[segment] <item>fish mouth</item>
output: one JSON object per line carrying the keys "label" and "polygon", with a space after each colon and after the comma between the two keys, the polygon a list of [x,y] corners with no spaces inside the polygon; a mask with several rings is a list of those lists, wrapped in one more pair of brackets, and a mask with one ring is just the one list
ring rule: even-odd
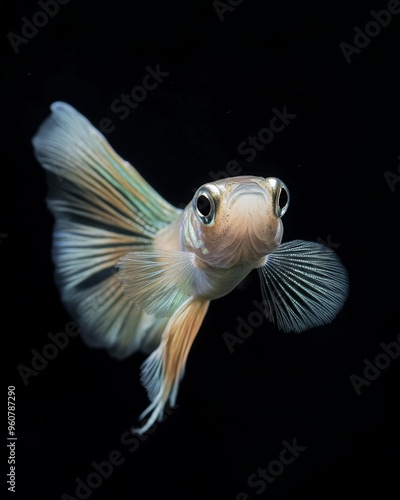
{"label": "fish mouth", "polygon": [[237,202],[240,197],[242,202],[243,196],[248,195],[253,197],[256,196],[258,197],[258,202],[261,197],[266,202],[268,201],[268,197],[267,193],[258,183],[254,182],[250,182],[248,183],[242,184],[236,187],[234,191],[230,195],[227,204],[230,208]]}

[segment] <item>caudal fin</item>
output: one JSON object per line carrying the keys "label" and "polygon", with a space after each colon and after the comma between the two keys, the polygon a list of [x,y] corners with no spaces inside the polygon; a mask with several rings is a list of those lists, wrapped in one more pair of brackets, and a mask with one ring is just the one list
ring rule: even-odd
{"label": "caudal fin", "polygon": [[152,241],[157,232],[178,217],[181,211],[168,203],[152,188],[130,164],[118,156],[103,136],[87,119],[66,103],[56,102],[51,105],[52,113],[41,126],[32,141],[36,158],[48,174],[49,190],[47,204],[55,219],[52,250],[57,283],[64,303],[70,314],[79,322],[84,340],[91,346],[108,348],[115,356],[124,357],[142,347],[152,338],[160,337],[168,319],[156,319],[129,302],[116,275],[115,265],[121,257],[135,250],[143,251],[151,249]]}

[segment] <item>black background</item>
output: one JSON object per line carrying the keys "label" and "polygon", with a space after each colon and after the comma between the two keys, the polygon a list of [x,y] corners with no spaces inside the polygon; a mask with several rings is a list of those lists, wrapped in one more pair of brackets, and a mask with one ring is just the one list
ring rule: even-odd
{"label": "black background", "polygon": [[[1,233],[9,235],[1,240],[3,361],[8,367],[2,398],[8,385],[16,385],[17,491],[13,498],[60,499],[65,492],[76,498],[76,477],[84,481],[93,470],[91,463],[107,460],[113,450],[121,450],[125,461],[88,498],[151,500],[155,499],[232,500],[242,498],[299,499],[332,499],[340,497],[399,499],[399,361],[393,361],[358,397],[349,379],[351,374],[363,376],[364,358],[373,361],[381,351],[380,342],[394,342],[399,332],[399,183],[389,186],[384,172],[400,175],[399,113],[400,109],[400,13],[347,64],[339,43],[353,43],[355,25],[362,29],[372,18],[369,10],[386,8],[388,2],[273,2],[245,0],[220,20],[211,0],[184,2],[101,2],[71,0],[16,53],[6,35],[21,33],[23,15],[30,19],[39,9],[37,2],[18,1],[2,13],[2,104]],[[138,377],[144,355],[137,354],[120,363],[102,351],[90,349],[77,337],[24,386],[17,365],[31,366],[31,349],[43,350],[49,332],[57,333],[71,320],[60,301],[54,282],[50,251],[53,220],[45,205],[46,185],[44,172],[33,157],[30,140],[56,100],[68,101],[97,126],[102,118],[112,118],[116,129],[106,137],[121,156],[132,163],[166,199],[177,206],[188,203],[196,187],[210,180],[210,171],[223,171],[230,160],[238,160],[244,174],[280,177],[289,187],[292,202],[284,219],[284,241],[295,239],[331,241],[350,274],[350,295],[341,313],[331,324],[299,334],[283,334],[267,321],[230,354],[222,333],[236,334],[238,315],[247,320],[261,294],[256,273],[226,297],[213,302],[192,349],[178,397],[179,407],[133,452],[119,440],[149,403]],[[170,74],[124,121],[109,109],[113,101],[143,81],[146,66],[157,67]],[[237,151],[239,143],[268,125],[274,107],[298,115],[251,163]],[[306,449],[261,494],[247,483],[249,476],[279,456],[283,440],[295,440]],[[6,466],[1,487],[5,489]]]}

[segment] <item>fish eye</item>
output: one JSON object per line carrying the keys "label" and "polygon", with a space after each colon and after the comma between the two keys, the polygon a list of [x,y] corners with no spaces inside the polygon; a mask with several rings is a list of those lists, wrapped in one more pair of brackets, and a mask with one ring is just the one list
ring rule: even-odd
{"label": "fish eye", "polygon": [[282,182],[278,195],[277,204],[279,208],[281,217],[286,213],[289,203],[289,193],[285,185]]}
{"label": "fish eye", "polygon": [[196,215],[199,220],[205,225],[209,225],[214,222],[215,214],[215,202],[211,194],[206,191],[201,190],[197,195],[194,200],[193,207]]}
{"label": "fish eye", "polygon": [[290,197],[289,191],[285,184],[279,179],[274,177],[265,178],[268,184],[271,191],[273,206],[276,217],[281,218],[285,214],[287,210],[289,205]]}
{"label": "fish eye", "polygon": [[209,198],[204,195],[200,195],[197,199],[196,205],[198,211],[202,216],[207,217],[210,215],[211,209],[211,204]]}

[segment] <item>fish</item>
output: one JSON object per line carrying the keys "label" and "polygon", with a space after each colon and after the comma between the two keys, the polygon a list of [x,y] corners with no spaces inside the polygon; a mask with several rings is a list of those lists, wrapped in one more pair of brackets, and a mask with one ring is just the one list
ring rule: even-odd
{"label": "fish", "polygon": [[288,210],[290,199],[288,187],[279,178],[248,175],[224,178],[201,185],[185,208],[177,208],[164,199],[141,175],[137,169],[119,156],[99,130],[84,116],[68,103],[57,101],[50,105],[51,113],[41,124],[32,139],[34,157],[47,173],[47,205],[54,218],[51,255],[54,266],[54,278],[61,300],[69,314],[78,321],[84,342],[91,348],[105,349],[115,359],[124,359],[137,352],[147,355],[141,367],[140,380],[148,394],[149,404],[139,417],[139,425],[131,428],[133,434],[142,434],[163,417],[166,405],[174,408],[190,351],[212,301],[230,294],[254,269],[259,273],[265,315],[280,331],[298,333],[332,322],[343,308],[349,293],[349,279],[347,269],[333,249],[319,243],[299,239],[283,242],[282,218]]}

